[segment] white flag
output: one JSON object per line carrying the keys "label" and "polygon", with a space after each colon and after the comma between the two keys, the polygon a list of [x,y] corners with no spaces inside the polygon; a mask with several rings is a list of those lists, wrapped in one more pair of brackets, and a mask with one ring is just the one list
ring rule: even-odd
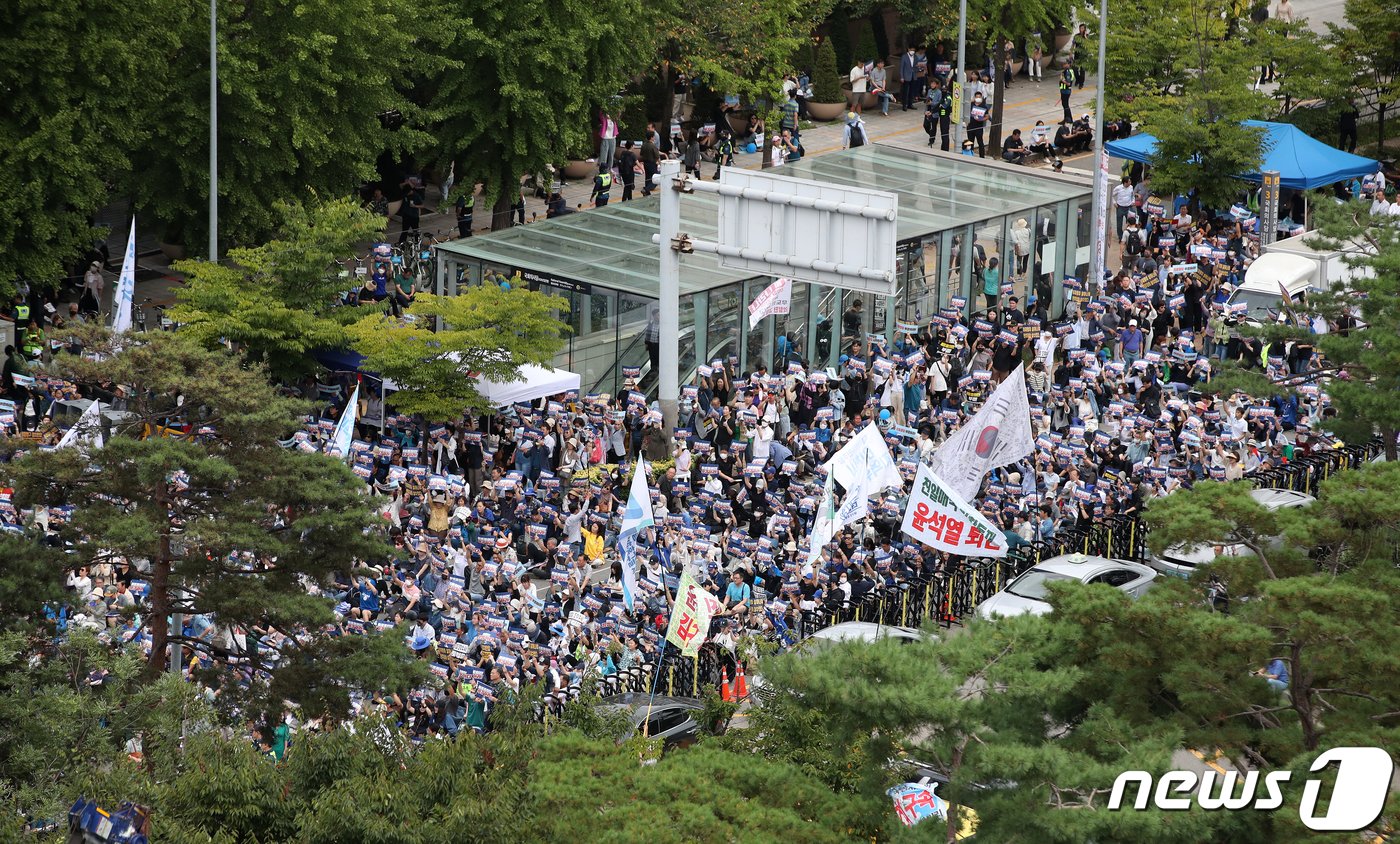
{"label": "white flag", "polygon": [[928,465],[919,465],[905,513],[902,528],[905,534],[934,549],[967,556],[986,557],[1006,556],[1007,548],[1002,532],[963,498],[940,481]]}
{"label": "white flag", "polygon": [[123,333],[130,329],[132,318],[132,304],[134,296],[134,289],[136,266],[135,235],[135,217],[133,217],[121,272],[115,292],[114,313],[112,328],[115,333]]}
{"label": "white flag", "polygon": [[903,480],[893,460],[877,425],[871,422],[828,461],[825,468],[845,489],[845,497],[836,514],[834,529],[838,530],[866,516],[869,511],[868,498],[888,487],[903,488]]}
{"label": "white flag", "polygon": [[836,508],[834,498],[834,476],[828,471],[824,485],[823,493],[809,539],[809,547],[806,564],[813,567],[820,559],[823,548],[831,541],[835,534]]}
{"label": "white flag", "polygon": [[778,278],[761,292],[749,306],[750,324],[751,328],[767,315],[784,315],[789,313],[791,308],[792,288],[792,282],[790,278]]}
{"label": "white flag", "polygon": [[358,406],[359,385],[358,382],[338,421],[331,440],[328,444],[328,452],[343,459],[350,455],[355,423],[357,418]]}
{"label": "white flag", "polygon": [[74,425],[67,431],[57,444],[57,448],[71,447],[80,444],[99,448],[103,447],[103,437],[101,427],[101,406],[99,402],[94,400],[88,406]]}
{"label": "white flag", "polygon": [[645,475],[645,461],[639,457],[636,466],[625,508],[617,545],[621,562],[623,595],[624,602],[629,612],[633,609],[637,583],[636,538],[641,530],[654,524],[650,494]]}
{"label": "white flag", "polygon": [[993,392],[982,409],[952,435],[933,455],[929,463],[931,469],[952,490],[968,502],[975,499],[980,489],[982,478],[990,470],[1019,460],[1032,453],[1034,448],[1023,367],[1019,367]]}

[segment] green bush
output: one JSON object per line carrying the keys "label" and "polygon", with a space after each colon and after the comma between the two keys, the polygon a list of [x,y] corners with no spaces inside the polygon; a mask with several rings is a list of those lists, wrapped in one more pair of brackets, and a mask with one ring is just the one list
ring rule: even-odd
{"label": "green bush", "polygon": [[848,10],[843,3],[837,6],[828,18],[826,26],[828,40],[834,49],[838,70],[847,71],[854,65],[853,46],[850,33],[850,19]]}
{"label": "green bush", "polygon": [[855,52],[853,56],[852,66],[857,60],[869,63],[887,58],[884,54],[879,54],[874,32],[868,21],[862,21],[858,28],[858,38],[855,44]]}
{"label": "green bush", "polygon": [[837,68],[835,51],[828,37],[817,49],[815,65],[812,78],[813,101],[820,103],[835,103],[844,102],[845,98],[841,86],[841,80]]}

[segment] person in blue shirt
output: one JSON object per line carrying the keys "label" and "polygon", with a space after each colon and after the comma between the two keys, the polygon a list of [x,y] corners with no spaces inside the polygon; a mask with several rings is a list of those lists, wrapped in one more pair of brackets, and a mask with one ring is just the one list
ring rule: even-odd
{"label": "person in blue shirt", "polygon": [[1269,662],[1267,666],[1259,671],[1259,675],[1265,678],[1270,687],[1277,691],[1284,691],[1288,689],[1290,677],[1287,665],[1284,660],[1277,658]]}
{"label": "person in blue shirt", "polygon": [[744,611],[752,595],[751,588],[744,578],[743,570],[737,569],[731,572],[731,580],[726,589],[725,596],[725,610],[719,614],[723,615],[731,615]]}

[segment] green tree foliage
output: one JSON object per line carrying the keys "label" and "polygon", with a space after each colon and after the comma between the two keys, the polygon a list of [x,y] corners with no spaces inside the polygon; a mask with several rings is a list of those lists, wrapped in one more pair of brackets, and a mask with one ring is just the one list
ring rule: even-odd
{"label": "green tree foliage", "polygon": [[165,25],[174,8],[174,3],[89,0],[15,0],[0,7],[0,51],[7,57],[0,69],[0,90],[5,92],[6,107],[0,120],[0,288],[8,292],[19,278],[47,287],[53,287],[103,233],[90,227],[88,218],[101,208],[108,195],[106,183],[129,167],[128,153],[146,130],[139,115],[151,92],[146,81],[165,76],[169,54],[179,48],[180,38]]}
{"label": "green tree foliage", "polygon": [[[538,724],[506,723],[485,737],[467,731],[451,742],[428,742],[415,751],[394,725],[365,718],[349,728],[299,736],[284,765],[275,766],[244,742],[226,740],[209,730],[191,730],[173,769],[158,779],[129,768],[97,773],[87,784],[99,799],[114,801],[136,795],[157,811],[161,839],[179,842],[212,840],[340,844],[347,841],[414,844],[445,841],[502,842],[613,841],[845,841],[853,802],[786,764],[704,746],[672,751],[649,765],[641,757],[655,758],[638,739],[623,743],[591,738],[576,730],[560,729],[547,736]],[[503,703],[503,722],[515,718]]]}
{"label": "green tree foliage", "polygon": [[840,77],[838,72],[836,55],[830,39],[823,41],[817,49],[812,79],[813,101],[820,103],[837,103],[843,101]]}
{"label": "green tree foliage", "polygon": [[356,247],[382,230],[383,219],[347,199],[305,205],[277,203],[282,219],[278,237],[258,247],[231,249],[228,265],[186,260],[175,267],[186,276],[186,284],[177,293],[177,306],[170,312],[183,332],[211,348],[229,341],[245,352],[251,361],[265,365],[278,379],[293,379],[315,366],[310,353],[323,348],[343,348],[349,340],[343,326],[360,314],[355,309],[338,307],[342,294],[359,280],[342,277],[340,262],[353,253]]}
{"label": "green tree foliage", "polygon": [[[348,327],[354,349],[365,357],[364,367],[396,382],[398,391],[388,401],[401,412],[419,414],[432,421],[446,421],[460,416],[465,409],[489,409],[476,387],[476,376],[504,384],[516,379],[522,364],[551,365],[568,329],[556,316],[567,304],[560,298],[522,289],[506,289],[493,285],[479,285],[450,298],[419,294],[404,320],[381,314],[365,317]],[[441,330],[431,331],[434,319],[443,322]]]}
{"label": "green tree foliage", "polygon": [[640,0],[610,0],[606,2],[527,0],[510,4],[443,0],[433,6],[437,18],[461,23],[450,28],[441,51],[453,66],[438,79],[431,107],[437,121],[436,137],[443,160],[456,160],[457,184],[465,189],[484,182],[486,204],[494,206],[493,229],[510,225],[509,205],[519,200],[520,177],[561,163],[580,147],[590,147],[597,130],[598,110],[618,94],[651,45],[638,25],[646,19]]}
{"label": "green tree foliage", "polygon": [[[407,125],[396,133],[382,125],[377,115],[397,109],[412,116],[411,106],[400,89],[411,73],[427,73],[443,64],[431,42],[450,26],[427,17],[422,5],[398,0],[311,0],[296,4],[219,4],[220,238],[232,245],[258,243],[280,223],[277,204],[346,194],[363,182],[377,178],[375,164],[381,151],[426,143],[428,138]],[[142,210],[165,225],[164,237],[202,255],[207,241],[209,98],[208,5],[184,4],[161,24],[181,45],[170,53],[170,74],[141,79],[140,92],[147,106],[141,113],[150,135],[134,152],[128,188]]]}
{"label": "green tree foliage", "polygon": [[1161,97],[1143,107],[1143,130],[1157,137],[1157,145],[1150,159],[1155,190],[1185,195],[1193,190],[1200,205],[1212,208],[1228,207],[1242,192],[1237,176],[1258,171],[1263,158],[1263,128],[1242,125],[1242,121],[1268,117],[1269,101],[1265,96],[1239,84],[1239,67],[1222,60],[1184,83],[1180,94]]}
{"label": "green tree foliage", "polygon": [[[337,640],[320,634],[294,638],[304,626],[314,631],[333,620],[330,598],[309,595],[305,582],[320,583],[388,550],[370,531],[374,517],[364,505],[361,483],[340,460],[281,448],[277,441],[296,425],[302,405],[276,394],[263,371],[222,350],[210,351],[180,335],[161,332],[115,339],[95,331],[87,345],[100,359],[58,356],[58,371],[80,384],[124,384],[129,391],[126,420],[102,448],[32,453],[8,465],[18,506],[74,505],[73,519],[57,529],[61,540],[72,543],[71,566],[111,560],[117,555],[139,563],[149,581],[151,652],[145,675],[152,678],[162,670],[169,641],[198,646],[169,629],[170,613],[214,613],[220,624],[267,631],[286,633],[270,688],[255,684],[249,694],[297,700],[309,714],[344,715],[352,688],[378,689],[417,673],[404,663],[408,654],[394,635]],[[268,660],[253,652],[253,664],[269,669]],[[163,429],[168,435],[142,436]]]}
{"label": "green tree foliage", "polygon": [[1387,110],[1400,96],[1400,33],[1397,29],[1395,7],[1386,0],[1345,0],[1345,26],[1328,23],[1328,35],[1345,66],[1352,72],[1355,89],[1377,106],[1379,140],[1383,144],[1387,136],[1385,125]]}
{"label": "green tree foliage", "polygon": [[[1189,581],[1167,578],[1137,602],[1106,586],[1051,584],[1052,614],[973,622],[965,631],[921,644],[849,643],[763,662],[763,677],[780,695],[775,717],[751,737],[726,736],[723,741],[746,741],[766,757],[827,770],[828,785],[877,799],[888,785],[931,772],[948,781],[938,792],[979,816],[978,837],[1001,842],[1143,841],[1179,844],[1209,840],[1257,844],[1316,840],[1297,818],[1301,787],[1289,786],[1279,812],[1108,812],[1109,788],[1122,770],[1204,769],[1188,751],[1195,750],[1224,767],[1292,770],[1297,784],[1321,749],[1344,745],[1394,747],[1400,727],[1400,663],[1391,658],[1387,637],[1400,619],[1400,578],[1393,559],[1400,519],[1400,466],[1384,463],[1337,475],[1322,484],[1318,502],[1307,508],[1274,512],[1257,505],[1244,484],[1206,484],[1156,501],[1147,511],[1155,550],[1182,543],[1243,544],[1255,551],[1219,560]],[[1288,696],[1273,691],[1255,672],[1275,657],[1285,660],[1292,676]],[[1224,579],[1233,598],[1229,613],[1215,611],[1206,600],[1209,575]],[[950,827],[917,832],[917,840],[949,840]]]}
{"label": "green tree foliage", "polygon": [[1263,60],[1271,60],[1277,72],[1277,84],[1272,93],[1276,104],[1277,116],[1320,138],[1329,139],[1335,130],[1337,117],[1352,87],[1352,70],[1346,65],[1341,52],[1303,23],[1288,24],[1276,19],[1251,27],[1250,35]]}

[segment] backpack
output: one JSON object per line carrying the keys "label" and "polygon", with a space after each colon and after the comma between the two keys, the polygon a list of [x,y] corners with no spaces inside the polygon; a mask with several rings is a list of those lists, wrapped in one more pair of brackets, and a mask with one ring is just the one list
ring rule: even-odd
{"label": "backpack", "polygon": [[936,134],[937,124],[937,114],[931,109],[926,111],[923,120],[923,127],[925,132],[931,136]]}
{"label": "backpack", "polygon": [[864,133],[862,129],[858,123],[849,123],[850,135],[849,147],[853,149],[865,145],[866,141]]}
{"label": "backpack", "polygon": [[1141,230],[1131,230],[1126,232],[1125,241],[1125,250],[1126,254],[1136,256],[1143,252],[1143,243]]}

